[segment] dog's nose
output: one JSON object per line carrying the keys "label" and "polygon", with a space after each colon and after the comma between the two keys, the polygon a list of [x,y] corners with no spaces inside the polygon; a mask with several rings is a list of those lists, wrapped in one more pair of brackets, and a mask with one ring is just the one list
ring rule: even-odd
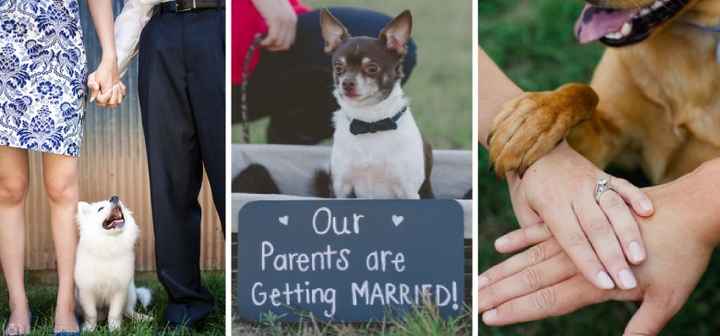
{"label": "dog's nose", "polygon": [[347,80],[342,82],[342,87],[345,91],[350,92],[352,92],[355,88],[355,82],[353,81]]}
{"label": "dog's nose", "polygon": [[110,203],[114,204],[118,204],[119,200],[119,197],[117,196],[112,196],[110,199]]}

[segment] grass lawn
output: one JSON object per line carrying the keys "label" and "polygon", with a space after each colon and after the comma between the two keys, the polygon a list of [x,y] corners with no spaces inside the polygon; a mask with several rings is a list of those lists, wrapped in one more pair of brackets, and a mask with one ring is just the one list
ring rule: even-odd
{"label": "grass lawn", "polygon": [[[308,0],[304,3],[316,8],[331,6],[362,6],[383,12],[391,16],[398,15],[403,9],[411,9],[413,16],[413,35],[418,47],[418,62],[405,88],[405,92],[411,99],[412,111],[421,130],[436,149],[470,149],[472,145],[472,72],[471,44],[472,36],[471,0],[440,2],[433,0],[394,1],[360,0]],[[251,133],[253,143],[265,143],[265,128],[268,120],[261,120],[252,124]],[[236,126],[233,130],[233,142],[239,142],[241,138],[240,127]]]}
{"label": "grass lawn", "polygon": [[[164,327],[160,325],[163,311],[167,301],[167,297],[161,284],[152,277],[144,277],[136,282],[137,286],[150,288],[153,294],[153,300],[147,311],[139,310],[141,312],[154,316],[154,321],[141,323],[124,319],[122,330],[112,335],[153,335]],[[32,335],[52,335],[54,311],[54,305],[56,297],[56,286],[45,284],[32,284],[27,288],[34,320]],[[204,274],[204,282],[216,299],[216,310],[197,332],[193,332],[192,335],[225,336],[225,272],[209,272]],[[6,287],[3,283],[0,287],[0,327],[4,328],[9,313],[8,308]],[[83,335],[110,335],[106,323],[102,322],[95,333],[83,333]],[[187,332],[164,333],[170,335],[191,335]]]}
{"label": "grass lawn", "polygon": [[[572,35],[573,25],[582,7],[582,2],[562,0],[531,0],[518,1],[496,0],[479,0],[479,41],[484,50],[525,90],[550,90],[561,84],[573,81],[588,82],[602,52],[600,45],[581,46],[576,43]],[[480,335],[619,335],[637,307],[631,303],[608,303],[587,308],[568,316],[503,328],[490,328],[480,325]],[[479,154],[479,232],[479,266],[482,271],[503,259],[492,248],[494,239],[517,226],[510,203],[505,183],[496,179],[488,170],[487,154],[482,150]],[[720,255],[716,253],[702,281],[685,306],[664,331],[665,335],[717,335],[720,325],[717,313],[720,309]]]}
{"label": "grass lawn", "polygon": [[237,322],[233,326],[233,336],[279,336],[292,335],[315,336],[356,336],[373,335],[396,336],[416,336],[420,335],[427,336],[470,335],[472,331],[472,323],[470,307],[466,307],[466,313],[458,318],[444,320],[438,316],[437,310],[431,307],[423,307],[405,315],[402,320],[392,320],[374,323],[360,324],[333,324],[318,322],[311,316],[306,317],[302,322],[290,324],[278,322],[276,318],[271,316],[256,324],[249,324]]}

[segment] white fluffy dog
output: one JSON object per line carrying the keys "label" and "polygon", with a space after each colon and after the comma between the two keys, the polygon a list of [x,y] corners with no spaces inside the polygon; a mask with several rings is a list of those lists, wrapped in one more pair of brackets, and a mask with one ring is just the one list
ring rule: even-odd
{"label": "white fluffy dog", "polygon": [[84,317],[83,331],[91,331],[96,328],[99,314],[107,311],[108,327],[111,331],[119,329],[124,315],[133,320],[147,320],[151,317],[136,312],[135,308],[138,301],[145,307],[149,305],[152,293],[146,288],[136,288],[134,282],[135,244],[139,236],[139,230],[130,211],[122,204],[117,196],[113,196],[110,200],[93,203],[79,202],[77,220],[80,233],[80,238],[77,251],[75,274],[75,281],[77,288],[77,298]]}

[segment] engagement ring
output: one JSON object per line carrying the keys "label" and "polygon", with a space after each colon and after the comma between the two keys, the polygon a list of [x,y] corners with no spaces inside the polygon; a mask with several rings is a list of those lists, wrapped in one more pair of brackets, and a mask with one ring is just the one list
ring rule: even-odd
{"label": "engagement ring", "polygon": [[609,177],[607,178],[602,178],[597,181],[595,189],[595,197],[596,201],[598,201],[602,194],[611,189],[610,184],[610,179]]}

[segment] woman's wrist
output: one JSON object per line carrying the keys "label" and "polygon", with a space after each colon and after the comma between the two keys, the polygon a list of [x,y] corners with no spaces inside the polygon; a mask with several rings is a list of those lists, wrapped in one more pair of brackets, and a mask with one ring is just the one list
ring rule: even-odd
{"label": "woman's wrist", "polygon": [[500,111],[505,103],[523,94],[523,90],[507,77],[480,47],[478,58],[478,73],[483,74],[483,77],[479,79],[477,91],[478,103],[478,132],[479,142],[483,147],[488,148],[487,137],[491,130],[494,118]]}
{"label": "woman's wrist", "polygon": [[[558,160],[564,160],[563,157],[570,158],[573,154],[578,155],[572,147],[568,144],[566,140],[563,140],[554,148],[545,155],[536,161],[536,163],[546,158],[551,157],[558,158]],[[506,177],[509,183],[512,187],[515,183],[521,180],[516,176],[514,171],[506,173]],[[528,167],[528,171],[530,170],[532,166]]]}
{"label": "woman's wrist", "polygon": [[577,157],[581,156],[566,140],[562,140],[564,141],[559,142],[555,147],[537,160],[536,163],[546,158],[551,158],[559,161],[560,162],[572,162],[574,163],[578,161],[573,159]]}
{"label": "woman's wrist", "polygon": [[114,49],[116,48],[107,48],[112,50],[107,50],[107,52],[104,48],[102,54],[101,58],[101,62],[108,62],[109,64],[116,63],[117,63],[117,55],[115,50]]}
{"label": "woman's wrist", "polygon": [[720,245],[720,159],[715,159],[704,163],[692,173],[693,183],[689,186],[697,190],[691,189],[689,193],[696,197],[698,207],[697,211],[704,214],[701,224],[703,233],[710,241],[714,247]]}

